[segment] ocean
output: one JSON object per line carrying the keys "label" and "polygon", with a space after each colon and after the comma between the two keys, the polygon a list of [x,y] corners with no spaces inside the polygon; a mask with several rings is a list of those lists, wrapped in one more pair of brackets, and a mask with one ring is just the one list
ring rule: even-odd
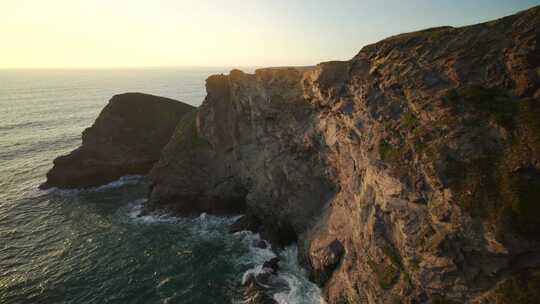
{"label": "ocean", "polygon": [[244,299],[241,283],[246,274],[259,271],[263,262],[277,255],[281,258],[278,278],[283,282],[278,289],[272,291],[274,299],[281,303],[322,303],[320,290],[306,279],[306,275],[297,262],[295,245],[279,250],[261,249],[254,246],[260,236],[246,232],[228,234],[228,226],[236,217],[218,217],[204,214],[194,218],[181,218],[165,215],[138,216],[147,192],[147,181],[142,176],[129,176],[102,187],[83,190],[40,190],[36,187],[45,180],[45,174],[52,166],[53,159],[78,147],[81,142],[81,132],[92,124],[100,111],[114,94],[129,92],[143,92],[176,99],[198,107],[205,97],[205,80],[209,75],[229,72],[227,68],[194,68],[188,69],[62,70],[0,70],[0,304],[47,303],[242,303]]}

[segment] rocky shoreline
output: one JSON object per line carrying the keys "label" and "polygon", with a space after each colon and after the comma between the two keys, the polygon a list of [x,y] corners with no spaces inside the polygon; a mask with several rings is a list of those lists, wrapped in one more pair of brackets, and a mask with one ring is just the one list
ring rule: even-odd
{"label": "rocky shoreline", "polygon": [[82,133],[82,146],[67,155],[58,157],[54,161],[54,167],[47,173],[47,181],[39,187],[43,189],[54,187],[65,188],[86,188],[104,185],[127,175],[147,174],[160,157],[161,151],[170,139],[179,120],[187,113],[196,109],[192,106],[171,99],[140,93],[127,93],[114,96],[101,112],[93,125]]}
{"label": "rocky shoreline", "polygon": [[[246,213],[231,229],[256,231],[276,247],[298,242],[300,261],[323,290],[327,303],[531,303],[540,297],[540,124],[540,6],[491,22],[459,28],[443,27],[395,36],[365,47],[352,60],[321,63],[315,67],[258,69],[253,75],[235,69],[228,75],[213,75],[206,80],[207,97],[196,112],[185,106],[155,112],[153,121],[136,130],[128,126],[111,138],[107,132],[84,131],[83,146],[69,157],[57,159],[44,187],[86,187],[132,173],[132,167],[112,166],[116,171],[102,170],[122,158],[122,164],[137,164],[138,173],[148,173],[151,184],[146,211],[167,209],[181,215]],[[255,293],[268,280],[266,276],[245,281]],[[104,110],[90,131],[115,120]],[[123,137],[131,139],[116,152],[96,156],[99,151],[113,151]],[[149,155],[138,150],[151,145]],[[91,181],[81,182],[78,171]],[[160,140],[153,141],[157,130]],[[108,165],[93,165],[102,161]]]}

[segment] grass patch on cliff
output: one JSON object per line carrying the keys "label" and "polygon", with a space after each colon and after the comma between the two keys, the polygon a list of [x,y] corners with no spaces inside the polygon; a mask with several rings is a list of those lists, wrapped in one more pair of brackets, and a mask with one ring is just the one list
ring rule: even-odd
{"label": "grass patch on cliff", "polygon": [[501,181],[497,169],[497,157],[487,157],[476,159],[471,162],[466,162],[450,157],[446,161],[446,174],[451,177],[450,183],[456,191],[457,197],[454,198],[459,202],[461,207],[469,212],[472,216],[476,216],[484,218],[490,217],[498,212],[498,203],[501,199],[500,186]]}
{"label": "grass patch on cliff", "polygon": [[400,270],[394,266],[393,265],[389,265],[385,267],[383,271],[379,277],[379,282],[381,286],[381,288],[385,289],[389,289],[396,284],[399,279],[400,274]]}
{"label": "grass patch on cliff", "polygon": [[536,235],[540,228],[540,171],[534,166],[533,161],[537,161],[540,154],[540,99],[526,99],[518,102],[517,106],[518,112],[516,116],[515,129],[510,140],[510,146],[504,158],[505,171],[511,171],[512,174],[507,174],[503,177],[504,193],[507,200],[512,211],[512,216],[519,229],[523,232],[529,235]]}
{"label": "grass patch on cliff", "polygon": [[[450,157],[446,161],[446,174],[450,180],[450,185],[455,191],[456,199],[464,210],[468,211],[471,215],[491,220],[500,228],[505,218],[509,219],[512,227],[525,236],[539,238],[536,232],[540,227],[540,172],[534,164],[540,154],[540,101],[536,99],[524,99],[515,101],[511,107],[495,107],[496,111],[491,108],[497,115],[497,121],[507,129],[509,134],[503,150],[465,161]],[[483,99],[491,95],[476,89],[469,93],[476,98]],[[486,103],[486,100],[478,103]],[[507,110],[509,113],[501,113]]]}
{"label": "grass patch on cliff", "polygon": [[[375,274],[377,278],[379,284],[382,289],[389,289],[393,287],[399,280],[403,269],[401,258],[398,253],[396,249],[390,244],[386,244],[382,249],[383,254],[387,257],[385,262],[378,264],[371,260],[372,259],[368,260],[368,264]],[[408,274],[406,274],[406,279],[411,280],[408,278]]]}
{"label": "grass patch on cliff", "polygon": [[369,259],[368,264],[372,270],[375,274],[380,287],[385,290],[391,288],[398,282],[400,275],[400,269],[392,264],[378,264]]}
{"label": "grass patch on cliff", "polygon": [[197,129],[197,117],[198,111],[194,110],[186,114],[185,114],[178,124],[175,130],[174,137],[172,141],[174,144],[174,153],[186,153],[195,149],[202,147],[208,147],[209,143],[205,140],[199,137]]}
{"label": "grass patch on cliff", "polygon": [[405,112],[407,113],[403,114],[402,119],[403,124],[406,129],[411,132],[419,125],[419,121],[418,120],[414,114],[410,112]]}
{"label": "grass patch on cliff", "polygon": [[453,28],[449,26],[442,26],[440,27],[434,27],[419,31],[407,33],[396,35],[388,38],[388,40],[394,40],[398,41],[407,42],[411,39],[420,38],[431,40],[435,40],[439,39],[452,32]]}
{"label": "grass patch on cliff", "polygon": [[432,299],[432,303],[435,304],[457,304],[458,302],[453,301],[447,298],[446,296],[442,295],[435,295]]}
{"label": "grass patch on cliff", "polygon": [[395,159],[400,156],[396,154],[396,149],[394,149],[392,145],[385,140],[381,140],[379,144],[379,151],[381,159],[382,160],[386,162],[395,160]]}
{"label": "grass patch on cliff", "polygon": [[[540,230],[540,169],[538,164],[540,153],[540,100],[536,98],[519,99],[500,89],[472,85],[450,90],[444,98],[444,102],[450,105],[454,113],[438,123],[441,129],[452,130],[463,116],[471,125],[465,128],[474,128],[481,124],[496,124],[501,127],[502,146],[496,151],[488,151],[481,155],[470,155],[448,154],[445,163],[445,173],[448,184],[454,193],[454,199],[463,209],[474,217],[489,220],[496,231],[503,232],[509,229],[516,231],[527,237],[540,239],[536,231]],[[413,141],[410,150],[405,139],[400,136],[393,124],[387,121],[384,125],[387,137],[381,140],[378,147],[380,158],[390,169],[392,174],[400,178],[409,176],[413,169],[411,149],[427,158],[435,160],[437,156],[433,147],[419,141]],[[407,132],[417,132],[418,119],[410,112],[405,112],[400,119],[400,126]]]}
{"label": "grass patch on cliff", "polygon": [[[383,125],[385,137],[379,141],[378,149],[380,158],[389,168],[392,174],[396,177],[401,178],[409,176],[414,169],[413,158],[414,153],[422,153],[426,146],[422,146],[418,138],[418,133],[421,129],[419,119],[409,110],[402,113],[398,121],[386,121]],[[410,139],[412,137],[417,139]]]}
{"label": "grass patch on cliff", "polygon": [[494,118],[499,124],[508,129],[512,129],[514,126],[514,119],[517,109],[516,104],[512,98],[502,90],[475,85],[471,85],[451,90],[448,92],[445,99],[451,102],[453,106],[460,110],[464,107],[468,106],[472,106],[474,110],[481,112]]}
{"label": "grass patch on cliff", "polygon": [[468,162],[452,160],[447,161],[448,169],[456,179],[451,182],[455,190],[457,200],[462,208],[475,217],[487,219],[496,224],[500,224],[505,216],[511,220],[512,226],[524,235],[538,237],[535,233],[540,226],[540,172],[530,167],[514,171],[505,160],[503,156],[498,157],[487,157]]}
{"label": "grass patch on cliff", "polygon": [[540,271],[532,271],[530,272],[524,272],[515,275],[500,285],[493,293],[493,303],[502,304],[520,304],[537,303],[540,298]]}
{"label": "grass patch on cliff", "polygon": [[540,152],[540,99],[534,99],[524,99],[518,102],[517,105],[518,112],[517,117],[517,127],[519,128],[517,136],[522,139],[522,141],[529,145],[531,150],[535,152]]}
{"label": "grass patch on cliff", "polygon": [[392,264],[393,265],[396,267],[400,269],[402,269],[402,265],[401,258],[397,250],[392,246],[388,244],[382,248],[383,252],[388,258]]}
{"label": "grass patch on cliff", "polygon": [[390,144],[389,142],[383,139],[379,143],[379,152],[381,160],[389,166],[393,174],[399,177],[402,177],[407,175],[411,169],[405,158],[408,151],[403,144],[395,145]]}

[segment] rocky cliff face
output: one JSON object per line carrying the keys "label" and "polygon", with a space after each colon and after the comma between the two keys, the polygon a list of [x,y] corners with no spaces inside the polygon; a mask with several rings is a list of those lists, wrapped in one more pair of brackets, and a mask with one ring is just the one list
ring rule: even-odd
{"label": "rocky cliff face", "polygon": [[185,117],[150,175],[153,182],[148,208],[167,206],[183,213],[245,211],[263,223],[265,230],[282,242],[298,241],[302,259],[330,303],[527,303],[538,299],[540,255],[540,77],[540,7],[488,23],[460,28],[444,27],[395,36],[364,48],[350,61],[322,63],[312,68],[288,68],[262,69],[251,75],[234,70],[228,75],[211,76],[207,81],[207,97],[196,115]]}
{"label": "rocky cliff face", "polygon": [[[247,204],[250,211],[262,218],[268,213],[268,227],[276,230],[281,235],[293,239],[306,228],[332,196],[332,183],[324,176],[327,169],[319,157],[318,153],[321,136],[315,111],[304,98],[301,83],[302,73],[294,69],[288,69],[259,70],[256,75],[245,74],[239,71],[232,71],[229,76],[212,76],[207,81],[208,96],[199,109],[197,119],[185,117],[185,123],[191,131],[179,131],[165,149],[162,158],[150,174],[154,184],[150,202],[151,206],[167,204],[188,213],[195,212],[210,212],[214,209],[229,210],[232,202],[234,211],[243,210]],[[198,145],[191,145],[192,137],[197,137]]]}
{"label": "rocky cliff face", "polygon": [[47,173],[47,181],[39,187],[44,188],[56,187],[63,188],[81,188],[102,185],[115,180],[125,175],[140,174],[146,174],[159,158],[161,150],[169,140],[177,123],[186,113],[196,108],[172,99],[137,93],[128,93],[114,96],[102,111],[92,127],[85,130],[82,135],[82,146],[67,155],[59,157],[54,160],[54,167]]}

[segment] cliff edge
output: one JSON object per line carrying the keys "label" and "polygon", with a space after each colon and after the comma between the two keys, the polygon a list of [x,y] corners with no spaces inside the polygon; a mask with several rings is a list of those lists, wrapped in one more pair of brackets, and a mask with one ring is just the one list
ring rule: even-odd
{"label": "cliff edge", "polygon": [[54,187],[63,188],[84,188],[102,185],[113,181],[125,175],[146,174],[158,160],[162,149],[169,140],[179,120],[188,112],[193,111],[194,107],[175,100],[141,93],[127,93],[114,96],[104,108],[92,126],[84,131],[82,135],[82,145],[67,155],[56,158],[53,167],[47,174],[47,181],[39,187],[43,189]]}
{"label": "cliff edge", "polygon": [[233,212],[244,210],[263,224],[265,231],[280,243],[298,242],[303,263],[310,270],[311,278],[321,286],[329,303],[530,303],[537,300],[540,283],[540,122],[540,7],[487,23],[459,28],[445,27],[398,35],[365,47],[350,61],[322,63],[312,68],[287,68],[259,69],[254,75],[235,70],[228,75],[212,75],[207,81],[207,97],[197,113],[185,117],[150,174],[152,187],[147,209],[169,207],[183,214],[202,212]]}

